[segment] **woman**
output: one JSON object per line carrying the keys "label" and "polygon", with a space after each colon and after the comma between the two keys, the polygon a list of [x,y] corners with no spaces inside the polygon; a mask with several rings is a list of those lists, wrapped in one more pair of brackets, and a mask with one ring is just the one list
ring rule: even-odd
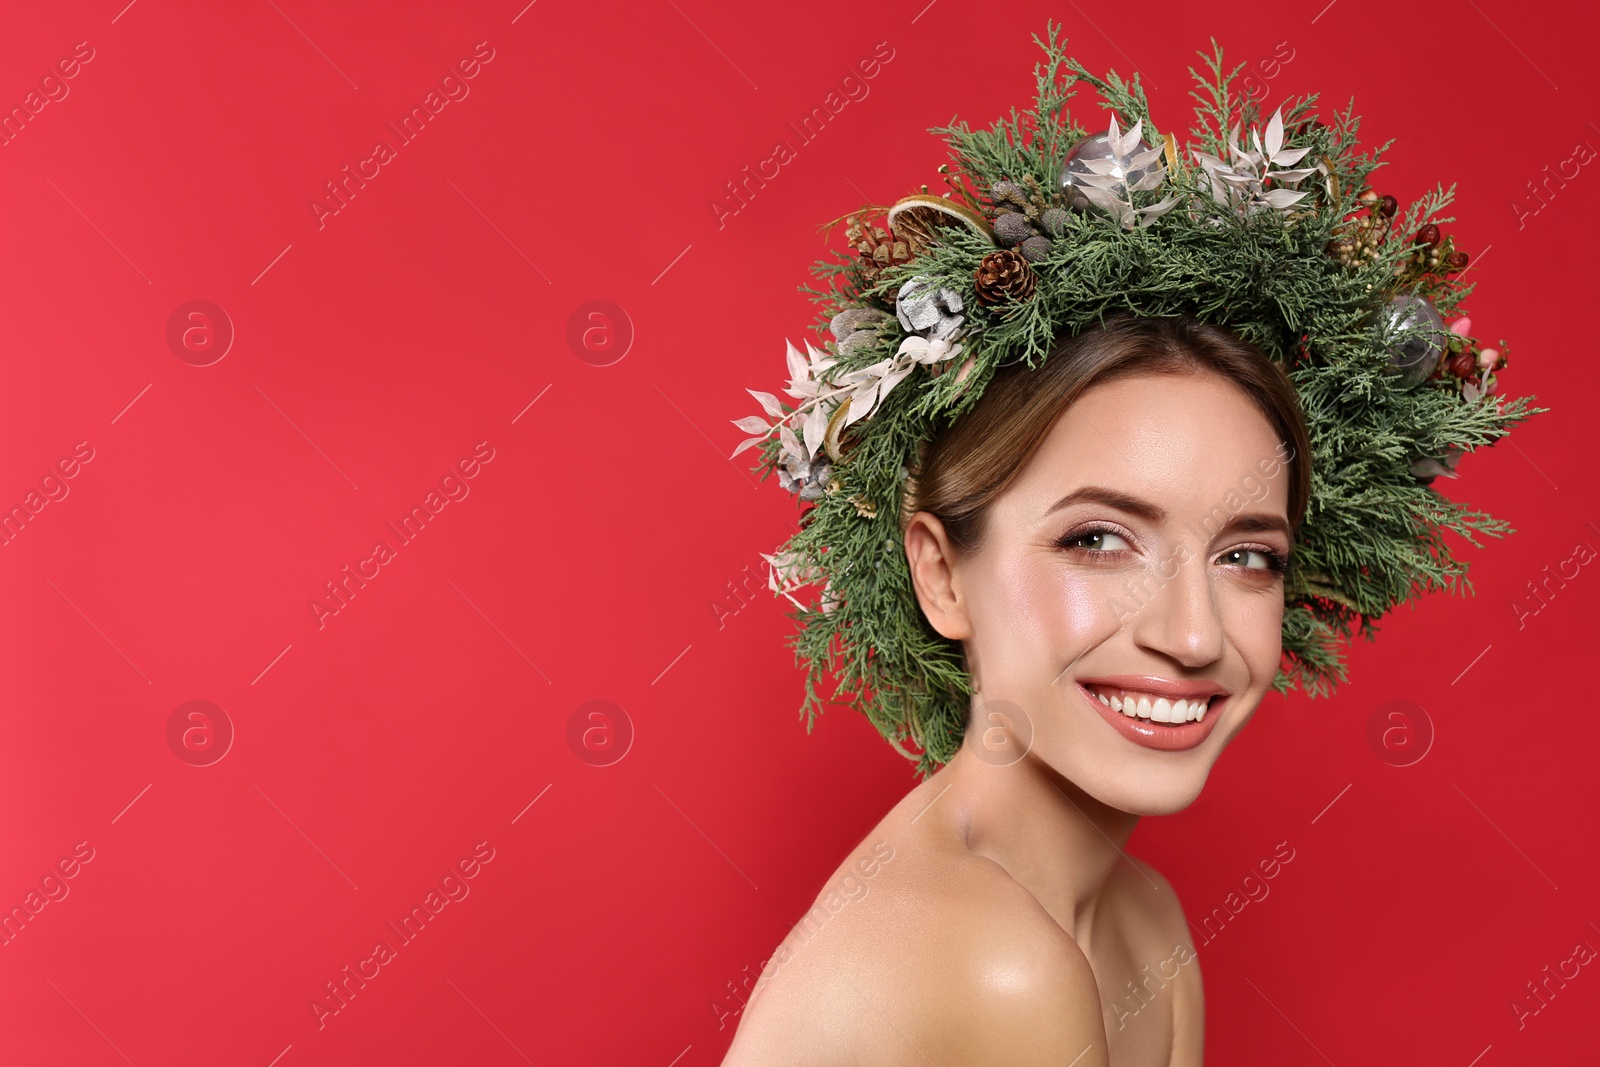
{"label": "woman", "polygon": [[1201,1063],[1204,997],[1181,905],[1162,875],[1123,849],[1140,816],[1179,812],[1196,798],[1219,754],[1253,714],[1280,666],[1284,569],[1310,488],[1306,428],[1292,387],[1273,361],[1224,329],[1184,319],[1119,318],[1058,345],[1040,371],[1002,371],[970,412],[934,441],[909,495],[903,545],[924,617],[943,638],[959,642],[975,688],[963,748],[890,811],[828,881],[813,907],[771,959],[745,1009],[727,1067],[781,1063],[1181,1065]]}
{"label": "woman", "polygon": [[[1503,353],[1477,343],[1459,312],[1467,258],[1441,226],[1448,193],[1429,193],[1408,208],[1366,186],[1382,151],[1359,151],[1353,114],[1317,119],[1311,96],[1263,118],[1216,54],[1198,75],[1192,144],[1157,130],[1139,84],[1090,74],[1050,28],[1033,107],[981,128],[946,126],[948,195],[915,194],[849,218],[850,256],[815,270],[832,341],[787,352],[790,404],[752,389],[766,415],[735,420],[783,486],[811,505],[782,551],[766,557],[777,593],[820,584],[820,597],[799,607],[796,655],[810,662],[803,713],[814,718],[824,677],[928,778],[893,808],[837,870],[768,962],[744,1009],[726,1064],[1200,1064],[1204,1011],[1199,969],[1180,903],[1159,873],[1124,852],[1138,818],[1183,810],[1269,688],[1324,695],[1346,676],[1339,645],[1396,606],[1465,575],[1442,534],[1502,536],[1509,526],[1433,491],[1431,481],[1541,408],[1497,395]],[[1076,124],[1066,106],[1080,83],[1094,86],[1113,113],[1103,134]]]}

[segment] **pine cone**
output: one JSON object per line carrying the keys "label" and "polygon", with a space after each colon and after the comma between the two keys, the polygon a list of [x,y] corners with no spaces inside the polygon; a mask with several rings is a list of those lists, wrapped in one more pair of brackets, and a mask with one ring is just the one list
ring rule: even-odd
{"label": "pine cone", "polygon": [[1021,302],[1030,299],[1035,291],[1037,279],[1023,254],[1011,249],[1004,249],[985,255],[974,274],[977,299],[984,306],[995,306],[1009,299]]}
{"label": "pine cone", "polygon": [[852,216],[847,226],[847,239],[859,252],[864,278],[871,285],[885,269],[910,262],[915,256],[915,252],[906,241],[897,239],[859,216]]}

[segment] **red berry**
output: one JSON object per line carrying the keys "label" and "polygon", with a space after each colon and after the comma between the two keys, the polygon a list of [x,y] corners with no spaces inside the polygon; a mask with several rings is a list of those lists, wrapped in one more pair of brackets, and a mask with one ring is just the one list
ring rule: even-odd
{"label": "red berry", "polygon": [[1379,210],[1382,215],[1387,218],[1391,218],[1396,214],[1398,207],[1398,201],[1393,195],[1385,195],[1381,197]]}
{"label": "red berry", "polygon": [[1460,271],[1465,269],[1469,262],[1470,257],[1464,252],[1458,251],[1451,254],[1448,258],[1448,265],[1452,271]]}
{"label": "red berry", "polygon": [[1472,353],[1466,351],[1457,353],[1449,358],[1447,362],[1449,372],[1459,378],[1465,379],[1475,376],[1476,361]]}
{"label": "red berry", "polygon": [[1435,224],[1429,223],[1420,228],[1414,238],[1414,243],[1430,247],[1437,246],[1441,238],[1440,228]]}

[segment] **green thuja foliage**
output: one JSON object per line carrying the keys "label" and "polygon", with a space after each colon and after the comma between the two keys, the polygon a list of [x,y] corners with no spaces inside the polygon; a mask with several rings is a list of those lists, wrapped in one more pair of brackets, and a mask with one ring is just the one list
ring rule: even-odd
{"label": "green thuja foliage", "polygon": [[[1286,148],[1310,147],[1302,165],[1321,169],[1293,186],[1309,194],[1290,210],[1239,211],[1217,203],[1191,150],[1223,159],[1265,125],[1252,97],[1238,93],[1216,44],[1194,77],[1196,110],[1186,143],[1173,135],[1162,185],[1133,195],[1139,208],[1173,196],[1179,203],[1145,227],[1125,228],[1102,210],[1069,210],[1046,255],[1030,264],[1038,282],[1032,298],[985,309],[976,298],[975,270],[996,245],[974,230],[951,226],[910,261],[871,271],[853,251],[814,265],[819,332],[839,312],[853,308],[894,309],[895,293],[914,276],[958,292],[966,314],[961,343],[975,362],[965,382],[920,365],[850,429],[852,446],[831,468],[827,492],[803,511],[800,528],[777,552],[785,573],[817,594],[790,616],[800,625],[788,642],[808,668],[802,712],[809,728],[827,700],[855,706],[925,775],[949,759],[960,745],[972,691],[959,646],[933,632],[916,603],[898,522],[904,484],[928,439],[973,406],[998,367],[1020,360],[1035,368],[1058,341],[1124,310],[1150,317],[1184,314],[1228,327],[1284,365],[1297,389],[1308,421],[1314,476],[1308,508],[1285,580],[1284,656],[1274,687],[1324,696],[1347,677],[1342,647],[1357,634],[1372,639],[1379,619],[1398,605],[1430,591],[1472,588],[1446,534],[1472,542],[1513,532],[1504,522],[1451,500],[1412,470],[1419,461],[1447,461],[1496,440],[1540,409],[1525,398],[1464,394],[1451,375],[1407,386],[1391,366],[1390,349],[1415,333],[1397,329],[1383,313],[1397,293],[1413,291],[1450,316],[1472,289],[1453,277],[1416,269],[1412,235],[1427,224],[1445,224],[1453,189],[1435,188],[1395,215],[1391,231],[1371,254],[1350,264],[1329,250],[1370,203],[1359,198],[1388,144],[1362,154],[1353,110],[1321,115],[1315,95],[1291,101],[1282,111]],[[1069,55],[1053,24],[1042,40],[1034,106],[978,130],[958,121],[934,130],[949,147],[948,177],[956,200],[992,215],[994,183],[1030,181],[1062,207],[1059,177],[1072,146],[1107,127],[1100,116],[1079,125],[1067,108],[1086,85],[1126,132],[1136,121],[1150,146],[1166,140],[1137,79],[1093,75]],[[892,357],[907,335],[891,322],[870,345],[842,355],[831,340],[821,346],[836,362],[819,376],[825,382]],[[776,426],[760,443],[761,475],[783,462]]]}

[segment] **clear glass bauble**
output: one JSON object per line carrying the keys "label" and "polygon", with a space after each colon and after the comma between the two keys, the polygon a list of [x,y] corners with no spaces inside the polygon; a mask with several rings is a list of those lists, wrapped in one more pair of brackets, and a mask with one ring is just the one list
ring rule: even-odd
{"label": "clear glass bauble", "polygon": [[[1060,177],[1062,191],[1070,206],[1078,210],[1088,210],[1092,205],[1079,189],[1081,177],[1095,174],[1086,164],[1087,160],[1113,160],[1115,156],[1108,134],[1097,134],[1078,142],[1069,152]],[[1123,174],[1120,167],[1112,171],[1110,175],[1120,180],[1110,189],[1114,196],[1125,197],[1127,183],[1137,183],[1161,166],[1159,158],[1148,166],[1134,169],[1131,173]],[[1150,146],[1141,139],[1130,157],[1149,150]]]}
{"label": "clear glass bauble", "polygon": [[1392,340],[1389,347],[1391,362],[1400,372],[1408,385],[1417,385],[1428,379],[1437,365],[1449,335],[1442,317],[1428,300],[1413,293],[1394,297],[1382,312],[1387,334],[1392,336],[1402,331],[1414,331],[1411,336]]}

